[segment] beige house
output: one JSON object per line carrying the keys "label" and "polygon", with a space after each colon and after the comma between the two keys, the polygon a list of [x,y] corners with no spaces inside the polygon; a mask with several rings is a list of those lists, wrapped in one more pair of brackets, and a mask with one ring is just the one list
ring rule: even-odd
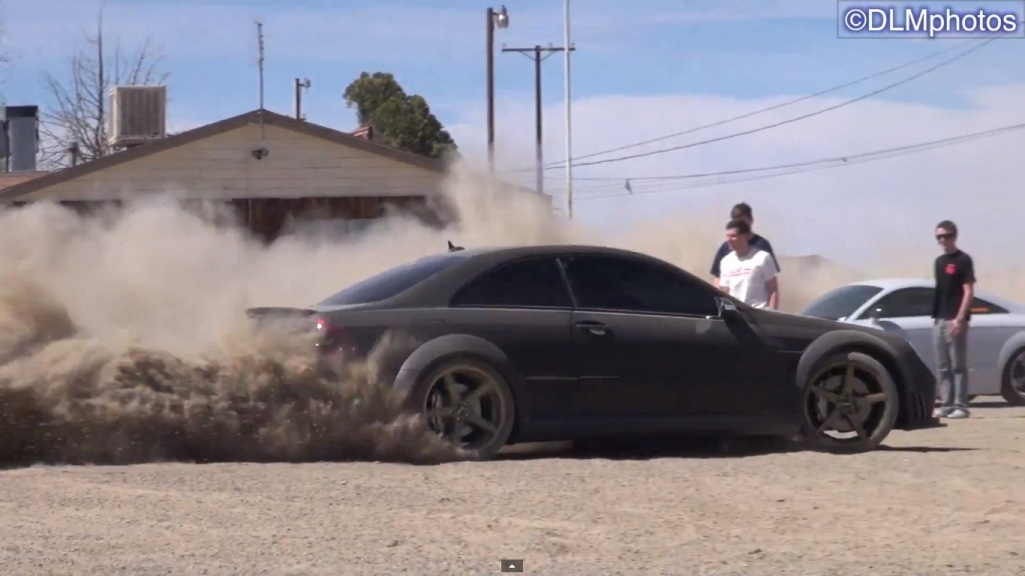
{"label": "beige house", "polygon": [[197,199],[328,197],[341,196],[423,196],[437,193],[446,169],[440,162],[378,144],[361,135],[350,134],[264,110],[250,112],[109,155],[7,188],[0,193],[0,200],[21,202],[44,200],[71,201],[124,199],[126,195],[173,192]]}
{"label": "beige house", "polygon": [[233,203],[244,221],[269,240],[277,236],[290,215],[317,212],[320,218],[358,221],[382,217],[388,205],[416,210],[441,193],[447,167],[441,162],[374,142],[370,129],[347,133],[265,110],[254,111],[140,145],[58,171],[34,176],[0,189],[0,203],[20,204],[38,201],[57,201],[67,205],[78,206],[170,193],[184,200],[212,200]]}

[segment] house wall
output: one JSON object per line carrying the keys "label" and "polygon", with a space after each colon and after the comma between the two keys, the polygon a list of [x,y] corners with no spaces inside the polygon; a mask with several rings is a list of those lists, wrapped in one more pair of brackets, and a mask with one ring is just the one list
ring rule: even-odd
{"label": "house wall", "polygon": [[[331,197],[419,197],[436,195],[440,190],[444,176],[436,172],[276,126],[253,124],[96,172],[19,197],[17,201],[60,200],[74,201],[125,199],[142,195],[170,193],[182,198],[219,200],[273,198],[281,199]],[[270,153],[262,159],[254,158],[252,151],[261,147]]]}
{"label": "house wall", "polygon": [[[387,197],[360,197],[258,198],[254,199],[242,198],[212,201],[228,207],[227,215],[250,230],[254,235],[268,243],[289,232],[288,227],[290,219],[292,224],[313,223],[318,220],[332,220],[335,228],[344,220],[350,223],[349,229],[355,233],[366,226],[366,221],[393,215],[411,216],[428,226],[440,226],[449,221],[450,215],[443,200],[433,204],[427,196],[391,196]],[[58,201],[61,205],[85,216],[96,214],[107,208],[116,207],[123,203],[119,200],[95,200],[91,201]],[[184,209],[209,214],[201,205],[206,200],[185,200],[181,202]],[[18,201],[8,204],[12,208],[28,206],[31,202]]]}

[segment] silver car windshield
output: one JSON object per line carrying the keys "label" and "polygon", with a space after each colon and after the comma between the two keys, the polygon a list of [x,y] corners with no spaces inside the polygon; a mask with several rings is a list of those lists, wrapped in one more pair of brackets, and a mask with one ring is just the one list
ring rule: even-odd
{"label": "silver car windshield", "polygon": [[803,315],[833,320],[846,319],[855,312],[866,302],[882,291],[882,288],[875,286],[854,284],[837,288],[825,294],[812,302],[802,311]]}

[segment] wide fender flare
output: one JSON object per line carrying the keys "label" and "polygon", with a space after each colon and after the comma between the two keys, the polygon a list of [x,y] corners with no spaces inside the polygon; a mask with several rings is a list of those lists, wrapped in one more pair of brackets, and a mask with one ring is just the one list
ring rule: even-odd
{"label": "wide fender flare", "polygon": [[877,324],[878,328],[879,329],[886,332],[892,333],[902,338],[907,339],[906,332],[900,325],[895,322],[888,320],[879,320]]}
{"label": "wide fender flare", "polygon": [[[895,361],[896,367],[899,372],[894,380],[905,382],[909,382],[911,377],[907,370],[900,361],[901,355],[895,347],[881,338],[868,333],[852,330],[838,330],[824,334],[812,342],[804,351],[798,363],[796,374],[796,384],[799,388],[804,386],[818,361],[834,351],[854,345],[875,348],[891,356]],[[883,361],[884,366],[890,364]]]}
{"label": "wide fender flare", "polygon": [[422,344],[402,363],[393,388],[406,395],[416,384],[425,372],[432,369],[441,362],[456,356],[467,355],[488,363],[505,377],[515,398],[523,398],[521,378],[508,356],[496,345],[482,338],[466,334],[447,334],[432,339]]}
{"label": "wide fender flare", "polygon": [[1025,347],[1025,329],[1014,334],[1005,342],[1000,351],[998,358],[998,367],[1002,378],[1007,365],[1014,353],[1019,350]]}

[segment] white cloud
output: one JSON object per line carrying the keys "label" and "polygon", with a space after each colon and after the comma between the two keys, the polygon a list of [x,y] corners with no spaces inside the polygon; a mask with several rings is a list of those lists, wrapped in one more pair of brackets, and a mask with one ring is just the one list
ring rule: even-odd
{"label": "white cloud", "polygon": [[[919,104],[867,101],[784,126],[729,140],[634,160],[575,169],[576,212],[580,219],[613,226],[658,215],[715,210],[725,218],[731,205],[742,200],[753,204],[759,229],[764,230],[781,252],[792,254],[820,253],[862,267],[883,259],[900,268],[915,267],[925,275],[935,251],[931,227],[948,217],[960,224],[966,249],[977,254],[981,268],[1007,260],[1008,239],[1019,234],[1025,164],[1019,159],[1025,131],[871,163],[755,181],[651,194],[588,200],[588,196],[624,193],[624,178],[710,172],[792,163],[871,151],[975,132],[1025,121],[1020,109],[1025,85],[972,90],[966,94],[974,105],[969,109],[948,109]],[[611,96],[575,101],[573,115],[575,157],[653,138],[735,116],[791,99],[783,96],[771,100],[749,101],[703,96],[673,95],[657,97]],[[497,146],[500,170],[533,165],[533,109],[521,102],[503,102],[498,105]],[[609,155],[613,157],[705,140],[773,123],[835,104],[840,100],[819,99],[719,127]],[[448,128],[469,157],[483,158],[485,123],[475,111]],[[561,105],[545,109],[545,153],[548,162],[563,160],[564,113]],[[562,170],[547,171],[549,193],[562,192]],[[635,183],[634,191],[666,189],[672,185]],[[894,263],[895,245],[905,261]],[[524,173],[522,181],[533,182],[533,173]],[[610,176],[611,181],[584,180]]]}

